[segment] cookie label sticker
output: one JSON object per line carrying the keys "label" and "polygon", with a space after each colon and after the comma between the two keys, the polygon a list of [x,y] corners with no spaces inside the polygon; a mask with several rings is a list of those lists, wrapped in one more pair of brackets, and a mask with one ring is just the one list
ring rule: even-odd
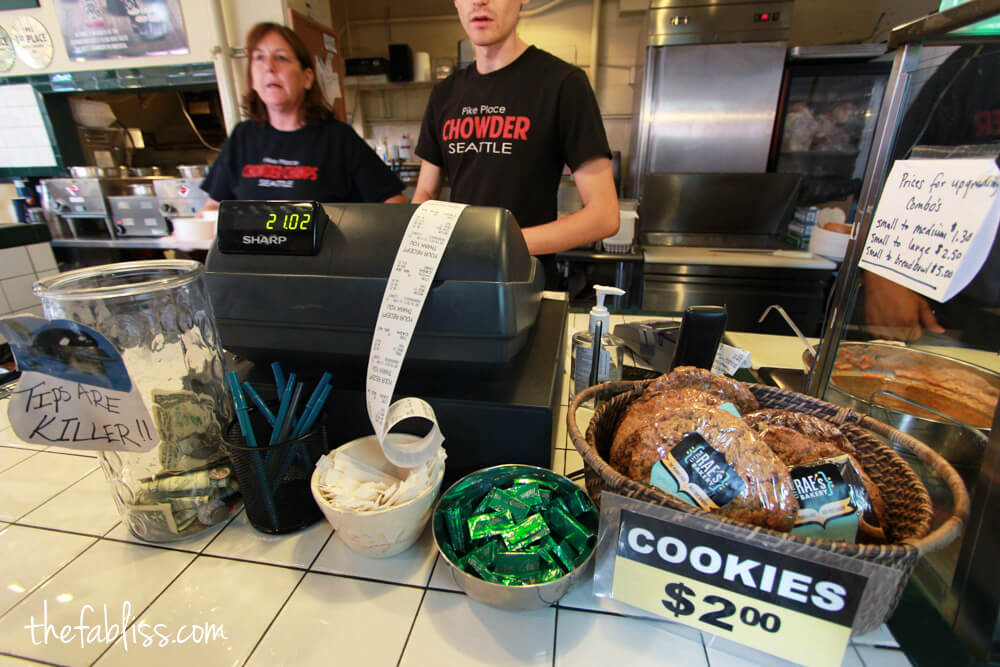
{"label": "cookie label sticker", "polygon": [[651,473],[650,483],[660,489],[706,511],[716,510],[732,501],[746,489],[746,483],[727,462],[723,453],[716,450],[696,431],[684,436],[678,444],[673,447],[666,457],[654,464]]}

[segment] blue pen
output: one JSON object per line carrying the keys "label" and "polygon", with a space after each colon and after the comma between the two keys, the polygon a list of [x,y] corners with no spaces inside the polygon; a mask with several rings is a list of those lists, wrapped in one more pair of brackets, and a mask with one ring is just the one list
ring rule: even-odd
{"label": "blue pen", "polygon": [[245,439],[250,447],[256,447],[257,445],[254,433],[252,428],[244,395],[240,388],[238,379],[234,371],[230,371],[225,375],[231,391],[238,420]]}
{"label": "blue pen", "polygon": [[273,445],[279,442],[280,428],[283,425],[288,414],[288,406],[291,399],[292,389],[295,385],[296,375],[293,371],[289,376],[282,394],[278,413],[276,416],[276,422],[269,441],[269,445]]}
{"label": "blue pen", "polygon": [[324,372],[309,398],[303,410],[301,418],[295,424],[292,429],[293,433],[298,433],[302,432],[302,428],[303,421],[312,409],[322,392],[330,382],[332,375],[330,372]]}
{"label": "blue pen", "polygon": [[292,429],[292,425],[294,421],[294,415],[301,397],[304,383],[298,382],[292,391],[291,397],[284,421],[281,426],[278,442],[284,442],[287,438]]}
{"label": "blue pen", "polygon": [[276,493],[281,481],[287,473],[293,462],[302,443],[294,441],[288,444],[288,436],[290,432],[294,413],[301,396],[303,386],[301,382],[295,385],[284,422],[281,426],[278,443],[286,443],[282,448],[278,448],[280,452],[270,458],[270,468],[272,475],[272,493]]}
{"label": "blue pen", "polygon": [[309,412],[305,413],[300,420],[299,425],[292,438],[297,438],[301,437],[311,430],[316,419],[322,410],[325,403],[332,389],[330,386],[326,386],[314,404],[309,410]]}
{"label": "blue pen", "polygon": [[[252,448],[257,449],[257,443],[249,416],[245,398],[240,388],[239,381],[234,370],[226,373],[226,380],[232,393],[238,421],[246,442]],[[247,454],[252,462],[257,478],[267,487],[267,477],[260,451],[248,451]],[[269,518],[274,526],[278,525],[277,513],[272,495],[267,493],[258,494],[263,502]]]}
{"label": "blue pen", "polygon": [[279,399],[283,394],[286,384],[286,379],[278,361],[271,363],[271,367],[275,380],[276,388]]}
{"label": "blue pen", "polygon": [[272,427],[275,425],[275,416],[267,406],[259,395],[247,381],[242,384],[246,394],[254,405]]}

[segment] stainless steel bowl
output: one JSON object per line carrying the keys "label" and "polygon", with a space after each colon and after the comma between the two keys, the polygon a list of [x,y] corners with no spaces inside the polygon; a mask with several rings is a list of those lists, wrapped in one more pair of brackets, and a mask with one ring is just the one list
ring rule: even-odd
{"label": "stainless steel bowl", "polygon": [[203,178],[207,176],[209,169],[209,165],[180,165],[176,167],[180,177],[188,179]]}
{"label": "stainless steel bowl", "polygon": [[[983,424],[970,425],[958,419],[949,406],[944,406],[935,414],[932,408],[899,395],[892,381],[894,368],[925,369],[929,372],[943,373],[964,373],[967,377],[1000,389],[1000,375],[987,369],[935,353],[888,344],[843,342],[838,350],[838,369],[834,369],[825,397],[829,401],[871,416],[912,436],[930,446],[950,462],[967,481],[974,478],[979,469],[990,429]],[[858,358],[862,353],[878,361],[864,370],[870,371],[870,375],[848,387],[845,374],[849,359]],[[812,356],[805,350],[803,360],[808,367],[812,365]]]}
{"label": "stainless steel bowl", "polygon": [[527,465],[509,464],[483,469],[472,473],[452,484],[435,505],[432,524],[432,532],[435,545],[460,589],[475,600],[506,610],[528,610],[542,608],[556,603],[580,581],[591,577],[593,572],[594,548],[583,563],[561,578],[545,583],[520,586],[509,586],[487,582],[466,572],[448,558],[441,546],[445,530],[443,514],[439,512],[442,505],[459,486],[466,482],[478,480],[487,480],[494,485],[503,485],[518,477],[528,476],[545,479],[569,490],[578,488],[573,482],[564,476],[543,468]]}

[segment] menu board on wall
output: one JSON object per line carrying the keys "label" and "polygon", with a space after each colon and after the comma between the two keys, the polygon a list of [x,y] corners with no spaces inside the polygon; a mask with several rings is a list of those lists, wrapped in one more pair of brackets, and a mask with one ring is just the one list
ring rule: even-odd
{"label": "menu board on wall", "polygon": [[995,161],[988,159],[953,159],[941,160],[920,159],[896,161],[887,179],[858,266],[940,302],[947,301],[969,284],[982,267],[993,245],[1000,215],[1000,171]]}
{"label": "menu board on wall", "polygon": [[189,50],[179,0],[64,0],[55,4],[68,56],[72,60],[83,61],[122,57],[187,54]]}

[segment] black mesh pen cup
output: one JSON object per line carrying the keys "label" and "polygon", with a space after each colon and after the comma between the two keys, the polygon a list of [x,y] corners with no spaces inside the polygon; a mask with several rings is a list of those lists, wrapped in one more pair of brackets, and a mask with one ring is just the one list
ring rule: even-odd
{"label": "black mesh pen cup", "polygon": [[232,421],[227,429],[226,442],[235,473],[239,482],[248,519],[253,527],[259,531],[271,534],[288,533],[310,525],[324,518],[311,494],[310,481],[317,460],[329,452],[324,412],[320,414],[313,429],[299,438],[268,445],[271,427],[258,411],[250,410],[249,415],[259,446],[249,447],[237,420]]}

